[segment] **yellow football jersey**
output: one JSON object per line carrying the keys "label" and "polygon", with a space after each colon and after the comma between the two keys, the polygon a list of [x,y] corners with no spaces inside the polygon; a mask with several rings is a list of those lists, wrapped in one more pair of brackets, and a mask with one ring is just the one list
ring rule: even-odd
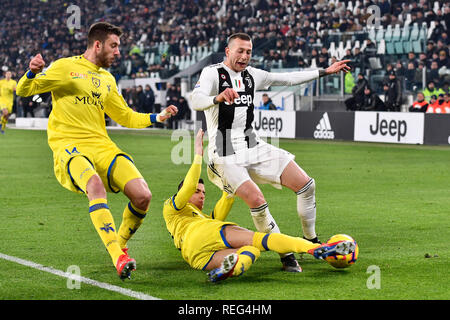
{"label": "yellow football jersey", "polygon": [[[60,59],[54,62],[45,70],[35,76],[29,72],[20,79],[16,91],[18,96],[29,96],[51,91],[53,108],[49,118],[47,131],[49,144],[53,151],[75,140],[80,141],[95,140],[99,143],[107,143],[111,142],[106,130],[105,113],[113,120],[123,126],[133,128],[144,128],[152,125],[151,115],[135,112],[129,107],[118,90],[115,79],[108,71],[92,63],[81,55]],[[152,120],[156,121],[153,114]]]}
{"label": "yellow football jersey", "polygon": [[9,80],[3,79],[1,80],[0,81],[0,101],[5,104],[7,105],[11,105],[12,107],[14,95],[14,91],[17,85],[17,83],[15,80],[11,79]]}
{"label": "yellow football jersey", "polygon": [[[173,237],[175,246],[180,249],[183,243],[183,239],[188,236],[187,231],[192,224],[206,222],[212,218],[220,217],[220,220],[225,220],[231,208],[234,201],[233,197],[229,198],[227,193],[223,192],[221,199],[217,202],[211,216],[204,213],[192,203],[189,203],[189,200],[196,191],[201,172],[202,157],[196,154],[194,161],[185,178],[181,189],[173,196],[165,201],[163,209],[163,214],[166,224],[168,230]],[[226,223],[230,225],[235,223]]]}

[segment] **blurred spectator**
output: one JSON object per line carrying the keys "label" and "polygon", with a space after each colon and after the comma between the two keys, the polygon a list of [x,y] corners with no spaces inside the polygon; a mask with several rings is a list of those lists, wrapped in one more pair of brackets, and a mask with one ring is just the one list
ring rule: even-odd
{"label": "blurred spectator", "polygon": [[277,110],[277,108],[268,95],[269,94],[264,93],[262,96],[262,104],[260,108],[262,110]]}
{"label": "blurred spectator", "polygon": [[439,51],[439,59],[437,60],[438,68],[444,67],[449,67],[449,63],[447,51],[442,49],[442,50]]}
{"label": "blurred spectator", "polygon": [[[178,91],[176,86],[169,82],[167,82],[166,85],[166,101],[170,101],[177,100],[178,102],[179,91]],[[167,104],[170,105],[170,104],[171,103]]]}
{"label": "blurred spectator", "polygon": [[380,98],[376,93],[372,91],[370,87],[366,86],[364,89],[364,94],[360,109],[362,111],[383,111],[385,110],[385,106],[383,102]]}
{"label": "blurred spectator", "polygon": [[434,106],[436,105],[437,101],[437,97],[436,95],[432,95],[430,98],[428,107],[426,112],[429,113],[434,113]]}
{"label": "blurred spectator", "polygon": [[408,64],[411,63],[413,63],[414,67],[417,67],[419,62],[417,58],[416,57],[415,53],[412,51],[408,53]]}
{"label": "blurred spectator", "polygon": [[145,113],[154,113],[155,111],[155,105],[154,107],[155,101],[155,96],[153,90],[150,85],[147,84],[145,87],[144,94],[145,95],[144,110]]}
{"label": "blurred spectator", "polygon": [[360,73],[359,75],[358,73],[358,79],[355,85],[352,90],[352,94],[353,96],[349,98],[344,101],[347,110],[352,111],[359,110],[363,99],[364,93],[364,88],[368,86],[368,81],[365,79],[364,74]]}
{"label": "blurred spectator", "polygon": [[405,76],[406,71],[401,61],[402,60],[398,60],[395,67],[395,71],[396,77],[400,78]]}
{"label": "blurred spectator", "polygon": [[431,100],[426,112],[427,113],[446,113],[446,105],[444,97],[444,94],[439,94],[437,100],[435,95],[432,96],[432,100]]}
{"label": "blurred spectator", "polygon": [[385,95],[385,100],[384,102],[386,107],[386,111],[399,111],[402,103],[402,89],[400,80],[397,77],[395,72],[391,71],[389,75],[389,81],[384,85]]}
{"label": "blurred spectator", "polygon": [[419,83],[416,82],[416,70],[419,70],[414,66],[414,62],[410,61],[409,63],[408,61],[408,65],[404,75],[405,77],[405,89],[408,90],[413,91],[417,87]]}
{"label": "blurred spectator", "polygon": [[170,118],[168,122],[168,127],[172,129],[176,129],[180,128],[180,122],[184,120],[190,120],[191,118],[191,110],[188,104],[186,99],[182,96],[174,96],[172,100],[167,104],[172,104],[178,107],[178,112],[175,116]]}
{"label": "blurred spectator", "polygon": [[145,98],[146,100],[145,94],[144,94],[142,85],[138,85],[136,89],[134,105],[136,111],[143,113],[145,113]]}
{"label": "blurred spectator", "polygon": [[428,107],[428,103],[425,99],[424,93],[420,92],[417,94],[417,98],[409,108],[409,112],[426,112]]}
{"label": "blurred spectator", "polygon": [[344,81],[344,93],[347,94],[351,94],[352,92],[353,87],[355,86],[354,77],[352,73],[353,72],[348,72],[345,74]]}
{"label": "blurred spectator", "polygon": [[[416,70],[415,69],[414,81],[413,81],[417,86],[419,88],[423,88],[424,83],[423,82],[423,78],[424,70],[425,66],[423,62],[419,62],[419,63]],[[414,87],[413,89],[415,90]]]}
{"label": "blurred spectator", "polygon": [[27,118],[29,113],[31,117],[34,117],[34,111],[37,105],[38,104],[34,101],[33,100],[33,96],[29,96],[31,97],[21,98],[21,101],[23,109],[23,117]]}
{"label": "blurred spectator", "polygon": [[444,102],[444,107],[445,113],[450,114],[450,95],[449,93],[445,93],[444,96],[445,104]]}
{"label": "blurred spectator", "polygon": [[441,80],[439,74],[439,69],[437,61],[432,61],[430,69],[427,70],[427,72],[426,77],[427,81],[433,81],[434,85],[435,83],[439,88],[441,84]]}
{"label": "blurred spectator", "polygon": [[445,93],[442,89],[438,88],[435,87],[435,83],[433,81],[429,81],[427,84],[427,86],[423,91],[424,97],[425,95],[425,100],[430,101],[430,100],[433,95],[437,97],[438,95],[442,93],[443,94]]}

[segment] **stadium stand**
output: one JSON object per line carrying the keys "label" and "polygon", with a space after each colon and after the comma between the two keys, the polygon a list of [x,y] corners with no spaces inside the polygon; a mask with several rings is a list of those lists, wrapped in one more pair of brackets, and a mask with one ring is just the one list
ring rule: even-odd
{"label": "stadium stand", "polygon": [[[96,21],[105,20],[123,27],[125,35],[122,39],[122,57],[110,70],[118,80],[123,79],[152,78],[170,79],[213,53],[223,53],[227,36],[234,32],[247,32],[253,37],[254,49],[253,64],[267,70],[318,67],[329,64],[333,59],[353,59],[354,77],[361,72],[366,75],[373,90],[382,93],[386,64],[393,64],[395,71],[399,62],[406,70],[410,53],[417,55],[413,62],[424,65],[422,81],[412,86],[406,86],[404,76],[399,77],[403,84],[403,90],[412,95],[424,88],[429,80],[433,80],[439,87],[448,87],[450,76],[448,27],[450,23],[450,1],[372,0],[351,1],[329,0],[310,1],[306,0],[250,0],[183,0],[102,0],[93,5],[87,0],[77,1],[81,15],[80,29],[68,29],[67,24],[69,2],[61,0],[48,1],[4,0],[0,18],[0,65],[3,71],[11,69],[16,79],[24,73],[31,57],[40,51],[48,63],[64,56],[82,54],[86,45],[85,35],[89,25]],[[320,94],[335,94],[343,91],[341,80],[330,78],[329,83],[321,84]],[[370,8],[373,4],[379,8],[380,20],[374,20]],[[433,61],[438,62],[438,69],[435,73],[432,68]],[[380,22],[378,27],[373,26],[374,22]]]}

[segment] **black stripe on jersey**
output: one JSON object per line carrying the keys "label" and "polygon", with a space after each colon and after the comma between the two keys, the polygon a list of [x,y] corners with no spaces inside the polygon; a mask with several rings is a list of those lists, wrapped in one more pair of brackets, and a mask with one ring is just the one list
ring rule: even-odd
{"label": "black stripe on jersey", "polygon": [[[224,103],[220,103],[219,105],[218,126],[218,130],[216,138],[216,151],[219,156],[225,156],[229,155],[234,154],[234,150],[231,141],[231,131],[233,120],[234,120],[235,110],[234,106],[227,105]],[[223,67],[218,69],[219,77],[219,94],[232,84],[231,79],[227,71]],[[229,85],[227,86],[222,85],[226,82]]]}
{"label": "black stripe on jersey", "polygon": [[254,105],[253,103],[255,83],[253,78],[247,70],[242,71],[242,78],[245,85],[246,94],[252,96],[252,101],[251,105],[247,107],[247,113],[246,124],[244,134],[245,132],[245,139],[247,143],[247,148],[251,148],[257,145],[256,136],[253,130],[252,123],[254,119]]}

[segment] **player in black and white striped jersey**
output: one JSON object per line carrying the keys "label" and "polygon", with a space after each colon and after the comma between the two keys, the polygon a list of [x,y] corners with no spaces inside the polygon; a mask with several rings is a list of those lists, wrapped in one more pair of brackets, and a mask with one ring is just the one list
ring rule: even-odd
{"label": "player in black and white striped jersey", "polygon": [[[340,72],[347,72],[351,69],[346,65],[350,60],[339,61],[324,69],[283,73],[273,73],[248,66],[252,52],[252,42],[250,36],[244,33],[238,33],[230,36],[225,50],[226,58],[224,62],[204,68],[192,94],[192,104],[194,109],[205,113],[209,140],[208,151],[209,162],[208,169],[208,178],[222,189],[241,198],[249,207],[256,229],[261,232],[281,232],[270,213],[268,205],[257,183],[269,183],[280,189],[282,185],[297,193],[297,211],[302,223],[303,235],[307,240],[319,242],[315,231],[316,210],[314,181],[294,160],[294,155],[265,142],[259,138],[252,126],[254,115],[254,92],[260,90],[265,90],[272,85],[289,86],[301,84],[323,76]],[[292,253],[281,257],[284,270],[296,272],[302,271]]]}

